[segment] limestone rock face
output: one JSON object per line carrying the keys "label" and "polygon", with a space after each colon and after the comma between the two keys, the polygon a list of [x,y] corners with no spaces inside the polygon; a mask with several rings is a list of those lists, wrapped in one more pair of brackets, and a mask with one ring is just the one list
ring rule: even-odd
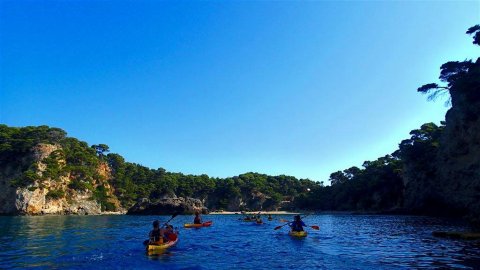
{"label": "limestone rock face", "polygon": [[230,211],[239,211],[242,209],[246,209],[247,207],[247,205],[245,201],[241,196],[236,196],[238,197],[233,198],[228,201],[227,209],[225,210]]}
{"label": "limestone rock face", "polygon": [[175,198],[166,198],[153,202],[146,198],[141,199],[133,206],[128,210],[127,214],[132,215],[170,215],[175,213],[186,214],[192,214],[198,211],[203,213],[207,213],[208,209],[204,206],[201,200],[188,197],[186,198],[180,197]]}
{"label": "limestone rock face", "polygon": [[[93,192],[89,190],[85,191],[75,190],[67,187],[73,177],[70,175],[64,175],[54,179],[42,177],[47,167],[44,160],[57,150],[61,150],[61,146],[52,144],[39,144],[31,149],[30,154],[25,157],[25,163],[32,160],[36,170],[37,178],[32,183],[25,187],[12,187],[11,181],[22,174],[21,165],[16,168],[10,167],[3,168],[0,172],[0,214],[13,215],[44,215],[48,214],[65,215],[89,215],[102,214],[101,205],[93,199]],[[107,165],[102,163],[98,169],[98,174],[103,176],[105,180],[110,178],[110,169]],[[113,190],[106,180],[103,184],[107,190],[109,195],[113,195]],[[50,191],[62,192],[63,196],[48,196]],[[114,195],[110,201],[119,208],[120,204]],[[61,159],[57,161],[60,166],[65,166],[65,161]]]}
{"label": "limestone rock face", "polygon": [[248,201],[248,208],[251,209],[259,209],[264,210],[263,207],[264,204],[267,199],[267,197],[263,193],[256,191],[250,194],[251,196]]}
{"label": "limestone rock face", "polygon": [[101,206],[96,201],[92,200],[90,192],[80,192],[72,195],[68,201],[64,198],[55,200],[46,198],[48,191],[47,189],[37,189],[33,191],[24,188],[22,189],[17,189],[16,198],[16,212],[10,214],[31,215],[44,215],[48,214],[61,215],[90,215],[101,214]]}

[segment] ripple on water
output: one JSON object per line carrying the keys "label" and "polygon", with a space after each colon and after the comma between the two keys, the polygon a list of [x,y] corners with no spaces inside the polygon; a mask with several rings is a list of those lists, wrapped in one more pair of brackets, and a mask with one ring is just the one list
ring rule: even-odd
{"label": "ripple on water", "polygon": [[444,268],[475,269],[480,267],[480,254],[478,242],[456,241],[433,238],[430,233],[435,230],[464,230],[463,225],[440,219],[423,217],[392,216],[332,215],[309,216],[305,221],[308,225],[320,225],[321,231],[311,231],[306,239],[295,239],[288,236],[286,227],[276,231],[272,229],[282,223],[274,220],[261,225],[238,221],[238,216],[217,215],[207,217],[215,222],[212,227],[197,229],[182,229],[182,224],[191,222],[192,216],[180,216],[174,219],[172,223],[180,228],[180,240],[177,246],[158,256],[147,256],[142,245],[147,236],[154,219],[167,220],[168,217],[131,216],[43,217],[0,217],[0,265],[1,269],[35,267],[42,269],[61,268],[75,269],[80,268],[127,269],[138,268],[201,269],[267,269],[306,268],[329,269],[401,269],[420,268],[433,269]]}

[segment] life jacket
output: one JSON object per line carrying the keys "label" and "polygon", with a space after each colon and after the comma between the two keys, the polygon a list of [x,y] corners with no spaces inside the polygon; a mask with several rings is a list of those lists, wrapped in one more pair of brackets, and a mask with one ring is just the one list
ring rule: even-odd
{"label": "life jacket", "polygon": [[303,226],[304,226],[306,225],[302,222],[304,221],[295,221],[297,220],[293,221],[291,227],[293,232],[294,231],[303,231]]}
{"label": "life jacket", "polygon": [[175,241],[178,237],[175,233],[169,232],[165,232],[164,236],[165,234],[165,236],[168,240],[169,241]]}
{"label": "life jacket", "polygon": [[152,241],[155,242],[159,241],[161,237],[160,236],[160,230],[154,230],[156,229],[152,230],[150,233],[150,237],[154,240]]}

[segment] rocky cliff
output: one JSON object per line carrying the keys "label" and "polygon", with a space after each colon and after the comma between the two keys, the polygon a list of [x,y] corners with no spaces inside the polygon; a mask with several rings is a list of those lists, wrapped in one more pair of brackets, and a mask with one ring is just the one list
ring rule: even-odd
{"label": "rocky cliff", "polygon": [[[27,151],[16,160],[10,163],[4,162],[4,166],[0,173],[0,214],[15,215],[69,214],[77,214],[81,215],[98,214],[102,213],[102,205],[95,198],[95,191],[97,187],[102,186],[104,192],[108,197],[108,202],[120,210],[120,204],[113,194],[112,189],[107,181],[110,177],[109,167],[105,164],[101,162],[97,168],[97,173],[100,179],[104,179],[104,181],[92,181],[92,189],[78,189],[72,188],[72,181],[83,181],[74,171],[65,171],[53,177],[52,170],[62,171],[67,165],[62,150],[62,146],[57,144],[39,143]],[[28,184],[18,185],[19,180],[28,177]],[[23,170],[28,167],[27,171]]]}
{"label": "rocky cliff", "polygon": [[[441,66],[440,80],[447,85],[441,86],[435,83],[426,84],[418,89],[419,92],[426,93],[433,99],[447,93],[450,97],[451,107],[447,112],[443,128],[433,128],[432,124],[422,126],[422,130],[412,131],[412,139],[401,144],[401,149],[405,163],[404,173],[405,191],[405,209],[423,214],[444,215],[466,217],[475,224],[480,225],[480,57],[475,61],[468,60],[448,62]],[[474,44],[480,45],[480,26],[478,25],[468,29],[467,34],[474,34]]]}
{"label": "rocky cliff", "polygon": [[441,196],[446,199],[451,209],[461,215],[467,215],[478,220],[480,217],[480,57],[475,63],[471,63],[466,71],[461,74],[458,78],[451,82],[450,93],[452,106],[446,115],[446,124],[445,129],[440,140],[440,144],[437,158],[435,163],[437,170],[438,183],[441,188]]}

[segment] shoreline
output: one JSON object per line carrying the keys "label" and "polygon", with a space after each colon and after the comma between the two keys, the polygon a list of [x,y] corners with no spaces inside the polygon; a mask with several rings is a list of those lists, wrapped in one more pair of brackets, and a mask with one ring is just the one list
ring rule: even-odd
{"label": "shoreline", "polygon": [[252,215],[260,213],[262,215],[295,215],[302,214],[299,212],[279,211],[248,211],[244,212],[238,211],[237,212],[231,211],[223,211],[221,212],[210,212],[209,215]]}
{"label": "shoreline", "polygon": [[127,211],[104,211],[106,212],[102,212],[99,214],[97,215],[126,215]]}

